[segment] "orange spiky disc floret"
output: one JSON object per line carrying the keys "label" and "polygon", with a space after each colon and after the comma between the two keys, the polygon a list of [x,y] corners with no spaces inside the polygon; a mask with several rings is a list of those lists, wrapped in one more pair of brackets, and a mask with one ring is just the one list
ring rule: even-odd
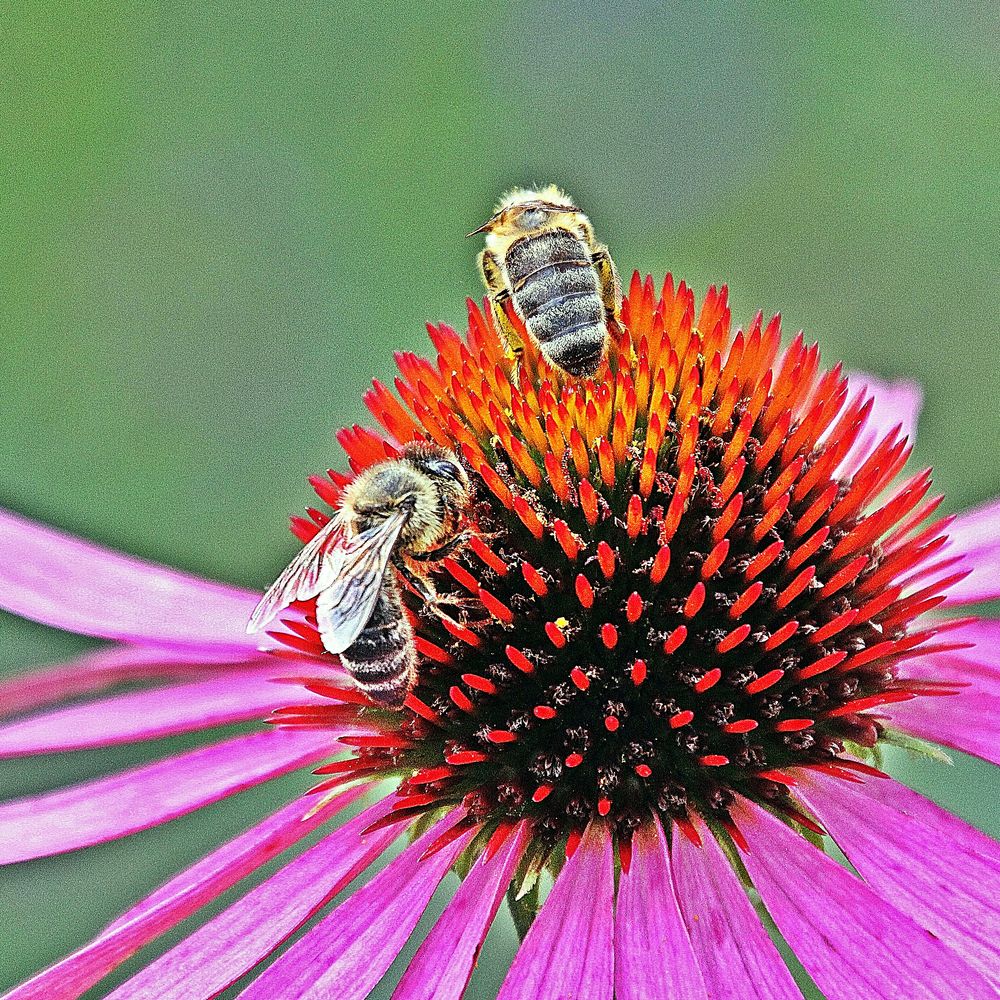
{"label": "orange spiky disc floret", "polygon": [[[667,278],[660,290],[634,276],[606,362],[595,379],[575,383],[547,365],[529,343],[516,364],[506,356],[488,312],[470,301],[467,337],[445,326],[430,327],[436,362],[401,353],[395,394],[377,382],[365,400],[385,433],[354,427],[339,435],[354,472],[392,456],[408,441],[426,439],[454,449],[469,467],[478,494],[469,515],[476,537],[435,570],[437,590],[464,599],[455,622],[424,614],[412,593],[407,599],[418,630],[419,680],[399,714],[368,708],[360,715],[368,730],[343,741],[357,751],[323,786],[378,772],[400,775],[400,811],[417,812],[463,801],[476,819],[502,828],[527,817],[542,840],[573,839],[594,815],[614,823],[622,842],[651,809],[689,831],[693,810],[726,826],[734,791],[767,803],[808,827],[790,771],[800,766],[852,774],[844,742],[870,747],[882,736],[878,707],[947,688],[907,687],[894,665],[937,632],[911,627],[946,583],[912,593],[915,566],[933,559],[945,524],[922,526],[933,509],[926,473],[894,486],[910,450],[892,434],[842,471],[872,406],[852,396],[839,369],[821,371],[818,350],[798,337],[782,352],[779,318],[731,334],[726,289],[710,289],[699,311],[690,289]],[[325,657],[308,605],[280,638],[298,651]],[[287,710],[279,721],[306,725],[343,724],[344,703]],[[320,499],[334,507],[349,476],[332,472],[312,480]],[[293,529],[305,541],[328,516],[313,509]],[[360,700],[340,684],[322,688],[336,703]]]}

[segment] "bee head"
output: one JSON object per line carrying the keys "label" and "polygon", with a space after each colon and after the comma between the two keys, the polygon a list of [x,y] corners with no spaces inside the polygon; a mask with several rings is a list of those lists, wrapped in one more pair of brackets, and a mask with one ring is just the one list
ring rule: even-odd
{"label": "bee head", "polygon": [[524,204],[510,210],[512,214],[510,225],[522,232],[530,232],[544,227],[551,216],[561,210],[554,206],[538,200]]}
{"label": "bee head", "polygon": [[504,234],[527,233],[544,227],[552,215],[563,213],[571,213],[579,211],[572,200],[553,184],[539,190],[515,189],[502,198],[493,216],[483,225],[468,235],[473,235],[479,232]]}
{"label": "bee head", "polygon": [[469,481],[467,473],[457,456],[449,450],[426,444],[413,444],[404,451],[410,461],[430,478],[441,491],[448,493],[454,492],[463,493],[469,489]]}

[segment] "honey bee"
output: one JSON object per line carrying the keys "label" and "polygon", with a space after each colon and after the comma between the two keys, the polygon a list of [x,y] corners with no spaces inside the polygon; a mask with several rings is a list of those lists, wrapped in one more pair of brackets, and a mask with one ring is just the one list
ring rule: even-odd
{"label": "honey bee", "polygon": [[429,566],[459,549],[471,535],[462,526],[471,496],[469,477],[454,453],[434,445],[415,443],[404,446],[400,457],[375,464],[360,474],[347,488],[334,518],[307,544],[264,595],[251,617],[247,631],[256,632],[293,601],[316,598],[316,617],[324,649],[337,655],[358,687],[374,702],[388,708],[400,708],[416,680],[417,658],[413,628],[405,610],[397,572],[439,615],[438,598],[429,575]]}
{"label": "honey bee", "polygon": [[591,222],[561,190],[552,184],[541,190],[514,190],[500,201],[492,218],[475,232],[486,232],[486,247],[477,258],[497,323],[509,349],[516,355],[524,346],[506,310],[508,301],[547,361],[576,378],[593,376],[602,362],[611,330],[621,317],[621,287],[617,271],[606,247],[596,242]]}

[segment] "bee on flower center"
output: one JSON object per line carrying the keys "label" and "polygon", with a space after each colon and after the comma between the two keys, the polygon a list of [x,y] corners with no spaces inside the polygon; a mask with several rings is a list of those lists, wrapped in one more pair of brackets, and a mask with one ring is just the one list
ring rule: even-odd
{"label": "bee on flower center", "polygon": [[429,567],[460,549],[470,536],[463,526],[471,495],[468,475],[453,452],[429,444],[409,444],[399,457],[370,466],[350,484],[333,519],[306,545],[265,594],[249,621],[248,632],[257,631],[293,601],[316,599],[318,629],[325,649],[337,655],[359,688],[376,703],[391,708],[400,708],[417,678],[417,655],[413,628],[404,607],[398,576],[402,577],[436,613],[441,614]]}
{"label": "bee on flower center", "polygon": [[512,354],[523,350],[523,340],[507,310],[510,306],[548,363],[576,378],[592,377],[600,367],[611,332],[620,319],[621,287],[616,269],[606,247],[596,241],[592,224],[567,195],[551,184],[540,191],[516,189],[502,199],[491,219],[474,232],[486,232],[486,245],[478,260],[497,324]]}

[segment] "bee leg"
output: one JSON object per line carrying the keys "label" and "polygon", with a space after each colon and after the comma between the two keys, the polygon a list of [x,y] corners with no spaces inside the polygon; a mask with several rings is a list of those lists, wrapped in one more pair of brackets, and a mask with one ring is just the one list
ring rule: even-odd
{"label": "bee leg", "polygon": [[467,609],[482,606],[476,598],[471,597],[445,594],[447,595],[439,595],[435,602],[429,602],[425,607],[426,611],[439,619],[455,623],[455,619],[444,610],[445,606],[458,610],[462,624],[468,620]]}
{"label": "bee leg", "polygon": [[477,260],[484,282],[491,297],[504,290],[505,286],[500,263],[495,254],[485,248],[478,256]]}
{"label": "bee leg", "polygon": [[393,566],[403,578],[408,587],[426,603],[433,603],[437,601],[437,594],[432,584],[409,568],[401,557],[393,558]]}
{"label": "bee leg", "polygon": [[458,534],[447,543],[434,549],[419,553],[411,553],[409,557],[415,561],[426,562],[435,562],[444,559],[463,546],[471,539],[473,532],[467,530]]}
{"label": "bee leg", "polygon": [[[432,586],[428,586],[423,610],[443,621],[449,621],[455,624],[459,624],[452,616],[446,613],[443,606],[447,605],[457,608],[463,608],[471,604],[470,599],[447,594],[441,595],[436,593]],[[463,612],[461,616],[464,622],[466,616]]]}
{"label": "bee leg", "polygon": [[507,305],[510,301],[510,293],[505,284],[501,265],[495,254],[483,249],[478,258],[479,267],[489,294],[491,308],[496,326],[510,356],[518,357],[524,350],[522,338],[511,321],[507,311]]}
{"label": "bee leg", "polygon": [[510,293],[504,289],[489,298],[495,322],[508,355],[516,361],[520,358],[524,351],[523,339],[511,320],[505,305],[510,301]]}
{"label": "bee leg", "polygon": [[441,605],[447,604],[455,606],[462,606],[469,603],[469,599],[448,594],[443,595],[439,594],[431,581],[415,573],[401,561],[395,564],[395,566],[408,585],[424,603],[424,609],[442,618],[447,617],[441,609]]}
{"label": "bee leg", "polygon": [[591,259],[598,273],[601,289],[601,295],[608,321],[620,326],[621,304],[622,296],[620,280],[615,266],[606,247],[598,245],[591,255]]}

